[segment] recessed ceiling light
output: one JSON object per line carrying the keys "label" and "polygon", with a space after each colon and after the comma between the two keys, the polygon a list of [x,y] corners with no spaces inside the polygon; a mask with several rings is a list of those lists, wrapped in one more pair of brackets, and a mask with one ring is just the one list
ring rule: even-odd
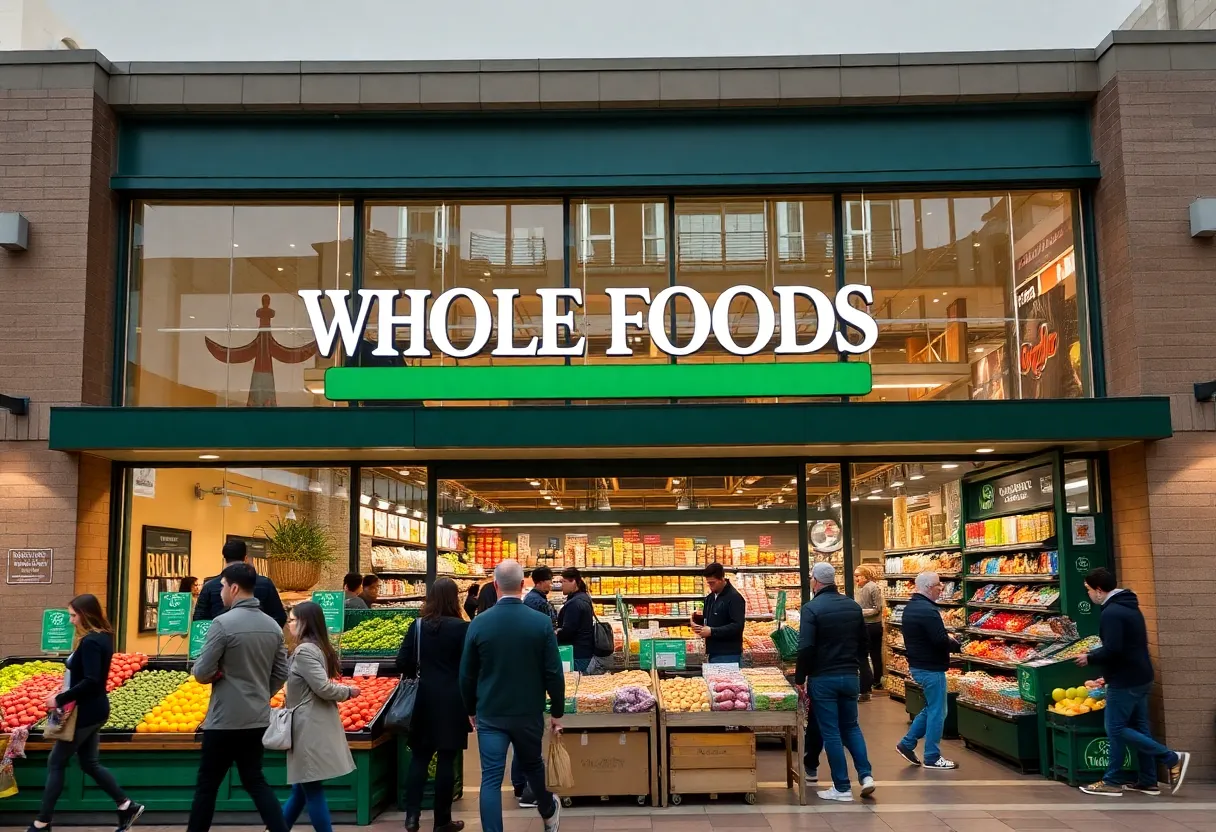
{"label": "recessed ceiling light", "polygon": [[284,267],[280,267],[282,266],[276,268],[278,272],[282,272],[284,271]]}
{"label": "recessed ceiling light", "polygon": [[948,292],[942,292],[942,296],[944,297],[948,295]]}
{"label": "recessed ceiling light", "polygon": [[977,448],[976,453],[982,454],[986,454],[993,453],[995,449],[988,447],[983,448]]}
{"label": "recessed ceiling light", "polygon": [[530,480],[530,485],[534,487],[539,487],[540,483],[538,480]]}
{"label": "recessed ceiling light", "polygon": [[741,495],[744,493],[744,490],[741,488],[737,488],[734,494]]}
{"label": "recessed ceiling light", "polygon": [[201,460],[216,460],[220,458],[218,454],[205,453],[207,454],[200,454],[198,458]]}
{"label": "recessed ceiling light", "polygon": [[977,241],[973,243],[973,247],[977,248],[981,247],[981,242]]}
{"label": "recessed ceiling light", "polygon": [[933,303],[939,303],[940,301],[940,299],[938,298],[934,298],[933,301]]}
{"label": "recessed ceiling light", "polygon": [[237,248],[239,247],[239,243],[233,243],[233,248]]}
{"label": "recessed ceiling light", "polygon": [[288,245],[291,248],[295,248],[296,246],[296,244],[292,243]]}
{"label": "recessed ceiling light", "polygon": [[982,347],[974,347],[974,352],[978,354],[984,352],[984,348]]}
{"label": "recessed ceiling light", "polygon": [[860,501],[860,497],[858,496],[852,496],[851,498],[851,502],[856,502]]}
{"label": "recessed ceiling light", "polygon": [[944,463],[941,467],[946,470],[958,468],[958,464],[952,463]]}
{"label": "recessed ceiling light", "polygon": [[795,477],[796,478],[791,478],[790,483],[792,485],[796,485],[797,483],[797,478]]}
{"label": "recessed ceiling light", "polygon": [[870,500],[878,500],[882,499],[881,496],[874,495],[872,494],[865,499]]}

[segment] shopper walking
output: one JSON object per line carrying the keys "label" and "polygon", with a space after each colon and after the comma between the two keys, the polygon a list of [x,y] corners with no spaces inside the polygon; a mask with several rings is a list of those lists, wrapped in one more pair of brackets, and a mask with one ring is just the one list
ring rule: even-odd
{"label": "shopper walking", "polygon": [[522,604],[523,568],[514,560],[506,560],[495,569],[494,579],[498,601],[494,607],[476,618],[469,627],[460,667],[460,688],[468,714],[475,718],[482,772],[479,802],[482,832],[503,832],[501,788],[508,745],[513,748],[532,793],[538,796],[538,807],[546,832],[558,832],[561,804],[546,790],[542,748],[545,730],[544,710],[546,693],[549,699],[550,727],[554,735],[560,733],[564,706],[564,680],[555,634],[549,620]]}
{"label": "shopper walking", "polygon": [[355,769],[336,703],[360,696],[359,687],[338,684],[330,680],[341,676],[341,668],[337,653],[330,642],[323,611],[319,605],[310,601],[296,604],[288,615],[288,629],[297,645],[291,657],[286,685],[284,707],[292,710],[292,746],[287,752],[287,782],[293,789],[282,810],[286,827],[292,829],[306,805],[310,821],[316,832],[332,832],[332,822],[323,786],[324,781],[344,776]]}
{"label": "shopper walking", "polygon": [[704,601],[700,622],[694,615],[694,630],[705,642],[707,660],[711,662],[737,664],[741,661],[743,649],[743,634],[746,621],[746,601],[725,576],[725,571],[721,564],[715,562],[708,565],[703,573],[709,592]]}
{"label": "shopper walking", "polygon": [[[1114,576],[1108,569],[1098,568],[1088,573],[1085,579],[1087,592],[1092,602],[1102,607],[1099,629],[1101,647],[1077,658],[1076,663],[1083,667],[1092,664],[1102,666],[1106,685],[1105,727],[1110,745],[1109,767],[1100,781],[1080,788],[1089,795],[1120,796],[1125,790],[1154,795],[1159,794],[1157,763],[1163,763],[1167,770],[1169,789],[1175,795],[1184,784],[1190,760],[1189,752],[1175,752],[1153,739],[1148,716],[1148,699],[1155,678],[1148,649],[1146,624],[1135,593],[1118,587]],[[1123,783],[1122,766],[1127,745],[1137,754],[1137,773],[1134,783]]]}
{"label": "shopper walking", "polygon": [[572,646],[574,669],[582,673],[595,673],[599,663],[594,661],[595,625],[594,607],[578,568],[570,567],[561,571],[561,590],[565,598],[557,617],[557,644]]}
{"label": "shopper walking", "polygon": [[924,738],[924,768],[941,771],[956,769],[958,764],[940,755],[940,747],[947,710],[947,685],[946,676],[951,652],[961,649],[958,642],[949,636],[936,603],[942,592],[940,577],[936,572],[922,572],[917,576],[915,592],[904,608],[902,623],[906,654],[912,679],[922,690],[926,704],[914,719],[906,735],[897,745],[897,752],[912,765],[923,765],[916,753],[917,742]]}
{"label": "shopper walking", "polygon": [[144,812],[144,806],[129,800],[110,771],[102,766],[99,759],[100,728],[109,719],[110,709],[106,688],[113,652],[113,631],[94,594],[81,594],[68,603],[68,615],[80,638],[66,662],[65,689],[59,693],[49,695],[45,703],[48,709],[76,709],[76,722],[72,741],[55,741],[49,756],[46,781],[39,811],[29,830],[50,830],[56,804],[63,790],[65,774],[69,761],[75,755],[82,770],[116,803],[118,819],[117,832],[128,830]]}
{"label": "shopper walking", "polygon": [[233,765],[237,767],[243,787],[251,797],[268,832],[287,832],[282,810],[263,773],[263,736],[270,720],[269,700],[288,680],[288,661],[282,629],[262,612],[254,594],[258,576],[252,566],[239,562],[228,565],[221,575],[221,596],[228,611],[214,620],[192,673],[200,683],[213,685],[208,710],[202,729],[201,759],[196,787],[186,832],[205,832],[211,828],[218,789]]}
{"label": "shopper walking", "polygon": [[862,663],[861,672],[861,692],[860,701],[869,701],[873,689],[881,686],[883,675],[883,637],[882,612],[884,601],[878,580],[881,575],[877,566],[873,564],[861,564],[854,572],[855,586],[855,599],[861,607],[866,626],[869,660]]}
{"label": "shopper walking", "polygon": [[405,781],[405,828],[411,832],[419,830],[423,796],[430,761],[437,756],[434,796],[434,832],[457,832],[464,828],[464,821],[452,821],[451,814],[455,783],[455,768],[458,752],[467,748],[471,723],[461,698],[452,694],[459,689],[461,660],[469,624],[461,616],[458,587],[452,579],[442,576],[431,586],[418,618],[409,628],[397,656],[397,669],[407,678],[418,677],[419,683],[408,740],[412,758]]}
{"label": "shopper walking", "polygon": [[368,609],[368,603],[361,597],[363,577],[360,572],[347,572],[343,579],[344,601],[344,609]]}
{"label": "shopper walking", "polygon": [[[286,625],[286,612],[274,583],[266,576],[257,575],[255,570],[256,581],[253,595],[259,603],[261,611],[273,619],[281,629]],[[206,579],[199,595],[195,607],[194,620],[213,620],[225,612],[227,608],[222,598],[220,577]],[[244,541],[234,540],[225,544],[222,551],[226,567],[233,564],[247,562],[247,547]]]}
{"label": "shopper walking", "polygon": [[[802,607],[795,683],[806,692],[807,688],[831,772],[833,787],[817,793],[821,799],[844,802],[853,801],[845,751],[851,756],[861,787],[861,797],[869,797],[876,788],[864,738],[858,720],[859,675],[861,664],[867,660],[867,638],[861,606],[837,590],[834,568],[829,563],[816,563],[812,570],[812,599]],[[807,736],[807,754],[811,751],[812,737]]]}
{"label": "shopper walking", "polygon": [[478,599],[479,589],[478,584],[474,583],[469,586],[464,603],[464,610],[467,617],[468,621],[472,621],[476,616],[478,611]]}

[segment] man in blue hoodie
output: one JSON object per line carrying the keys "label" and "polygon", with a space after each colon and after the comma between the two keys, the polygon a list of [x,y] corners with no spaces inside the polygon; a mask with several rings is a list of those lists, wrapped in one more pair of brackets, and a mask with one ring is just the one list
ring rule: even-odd
{"label": "man in blue hoodie", "polygon": [[[1110,743],[1110,764],[1101,781],[1080,788],[1086,794],[1117,797],[1128,791],[1159,795],[1157,764],[1162,761],[1167,769],[1171,793],[1176,794],[1183,785],[1190,759],[1190,753],[1173,751],[1153,739],[1148,716],[1148,700],[1154,678],[1148,647],[1146,624],[1135,594],[1129,590],[1118,588],[1114,575],[1105,568],[1096,568],[1085,577],[1087,592],[1092,602],[1102,607],[1099,629],[1101,647],[1076,659],[1076,663],[1083,667],[1092,664],[1102,666],[1106,683],[1105,727]],[[1125,749],[1130,744],[1139,758],[1135,784],[1121,784]]]}

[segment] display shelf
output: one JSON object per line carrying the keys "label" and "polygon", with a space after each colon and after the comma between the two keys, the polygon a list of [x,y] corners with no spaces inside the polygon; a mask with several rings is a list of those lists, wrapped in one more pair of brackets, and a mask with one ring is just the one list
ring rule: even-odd
{"label": "display shelf", "polygon": [[1039,636],[995,630],[991,630],[975,627],[967,627],[965,633],[993,638],[998,638],[1009,639],[1042,643],[1056,643],[1062,641],[1058,637]]}
{"label": "display shelf", "polygon": [[[705,595],[697,594],[653,594],[647,595],[636,593],[621,593],[620,597],[625,601],[656,602],[679,601],[705,601]],[[615,602],[617,594],[605,595],[591,595],[592,601],[604,603]]]}
{"label": "display shelf", "polygon": [[963,654],[964,660],[968,662],[1010,670],[1016,670],[1017,664],[1001,660],[992,659],[979,657]]}
{"label": "display shelf", "polygon": [[1059,615],[1059,609],[1057,604],[1046,605],[1010,604],[979,602],[967,602],[966,606],[982,609],[1015,611],[1036,612],[1041,612],[1055,614]]}
{"label": "display shelf", "polygon": [[1059,581],[1059,574],[1024,574],[1020,575],[1014,574],[985,574],[975,575],[969,574],[962,577],[967,582],[1005,582],[1028,583],[1054,583]]}
{"label": "display shelf", "polygon": [[[960,600],[944,600],[940,599],[934,602],[936,605],[950,607],[964,606],[964,601]],[[912,596],[900,596],[898,597],[888,597],[884,600],[888,603],[906,603],[910,601]]]}
{"label": "display shelf", "polygon": [[422,601],[426,599],[426,595],[408,595],[404,596],[380,596],[372,603],[389,602]]}
{"label": "display shelf", "polygon": [[[946,627],[946,632],[952,634],[956,634],[964,632],[964,630],[959,628]],[[902,628],[902,622],[892,622],[888,621],[883,623],[889,626]]]}
{"label": "display shelf", "polygon": [[1014,719],[1019,717],[1032,716],[1034,714],[1027,712],[1016,712],[1003,710],[975,700],[960,698],[958,702],[971,708],[999,718],[1010,719]]}
{"label": "display shelf", "polygon": [[[664,566],[660,567],[650,566],[636,567],[620,566],[578,567],[581,574],[587,576],[606,575],[653,574],[703,574],[706,565],[697,565],[691,566]],[[800,566],[731,566],[723,565],[723,569],[728,573],[732,572],[741,573],[794,573],[799,572]],[[552,567],[557,570],[564,567]]]}
{"label": "display shelf", "polygon": [[888,698],[894,701],[901,703],[906,703],[906,697],[892,692],[888,692]]}
{"label": "display shelf", "polygon": [[[888,580],[915,580],[920,573],[884,573],[883,579]],[[953,571],[938,571],[939,578],[958,578],[961,573],[957,570]]]}
{"label": "display shelf", "polygon": [[1004,544],[994,546],[968,547],[963,550],[965,554],[986,554],[1015,553],[1025,551],[1031,551],[1045,548],[1045,541]]}
{"label": "display shelf", "polygon": [[384,570],[373,568],[373,574],[383,577],[425,577],[427,573],[426,570]]}
{"label": "display shelf", "polygon": [[910,679],[911,677],[909,672],[903,671],[893,668],[888,667],[884,669],[886,673],[888,673],[899,676],[905,679]]}
{"label": "display shelf", "polygon": [[883,556],[895,556],[941,552],[956,552],[961,550],[960,544],[942,544],[938,545],[898,549],[887,550],[883,552]]}
{"label": "display shelf", "polygon": [[[392,546],[399,546],[408,548],[421,549],[425,550],[429,544],[415,541],[405,541],[371,535],[360,535],[370,539],[373,544]],[[456,549],[440,548],[436,551],[440,553],[453,554],[465,554],[465,549]]]}

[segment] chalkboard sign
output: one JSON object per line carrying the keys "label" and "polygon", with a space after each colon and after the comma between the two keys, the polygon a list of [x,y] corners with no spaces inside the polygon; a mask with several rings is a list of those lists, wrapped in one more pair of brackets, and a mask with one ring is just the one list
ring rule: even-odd
{"label": "chalkboard sign", "polygon": [[181,579],[191,575],[191,532],[186,530],[149,526],[143,526],[140,564],[139,623],[139,633],[153,633],[157,632],[159,599],[161,593],[179,591]]}

